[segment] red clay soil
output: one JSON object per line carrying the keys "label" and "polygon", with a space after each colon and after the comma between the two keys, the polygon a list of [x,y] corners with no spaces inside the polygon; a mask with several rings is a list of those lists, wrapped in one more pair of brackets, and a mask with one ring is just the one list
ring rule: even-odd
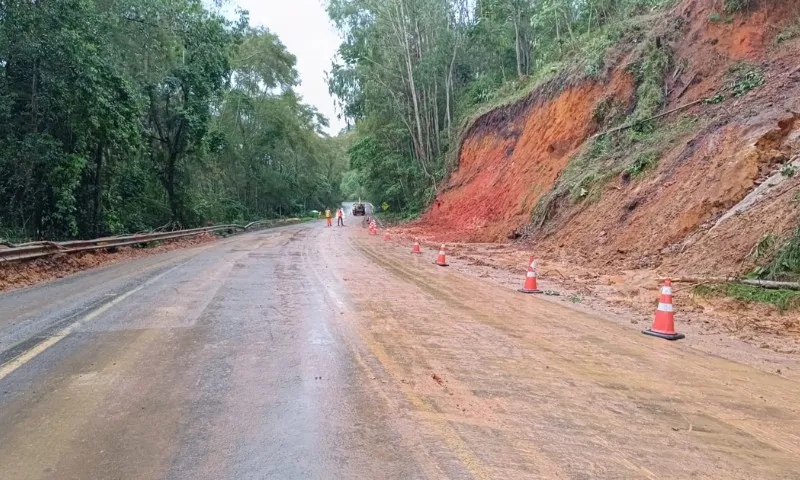
{"label": "red clay soil", "polygon": [[[728,274],[737,273],[750,250],[767,231],[777,234],[786,233],[798,222],[798,209],[791,195],[783,195],[774,202],[766,201],[744,215],[732,217],[706,236],[715,219],[726,212],[755,187],[756,183],[800,146],[796,140],[787,136],[789,132],[799,133],[800,122],[795,122],[792,116],[773,111],[754,118],[752,125],[738,125],[721,128],[703,137],[689,156],[680,148],[664,157],[655,171],[642,180],[625,181],[621,178],[607,186],[600,200],[577,211],[564,211],[556,220],[558,227],[553,234],[540,237],[537,250],[551,254],[562,249],[581,259],[587,265],[632,268],[657,268],[668,258],[665,274],[687,273]],[[792,179],[784,189],[796,188],[798,179]],[[775,129],[763,131],[773,124]],[[764,140],[776,136],[774,142]],[[785,122],[786,130],[779,128]]]}
{"label": "red clay soil", "polygon": [[550,189],[571,155],[597,129],[591,117],[597,101],[604,95],[615,95],[627,100],[633,92],[633,80],[630,74],[620,70],[613,75],[607,85],[592,82],[570,87],[555,98],[540,103],[536,102],[509,118],[505,116],[488,116],[479,120],[461,147],[459,168],[450,179],[447,190],[439,197],[440,207],[435,207],[422,218],[420,224],[427,235],[444,236],[451,240],[484,241],[502,241],[514,229],[529,220],[531,211],[540,197]]}
{"label": "red clay soil", "polygon": [[[667,109],[715,95],[729,80],[729,67],[744,59],[764,69],[766,83],[741,98],[730,98],[718,105],[699,105],[685,112],[698,118],[698,131],[690,133],[678,146],[662,155],[656,168],[640,179],[612,179],[598,201],[573,204],[564,198],[552,220],[528,239],[536,254],[568,259],[587,267],[656,269],[666,274],[691,273],[722,275],[750,268],[747,255],[766,232],[785,237],[800,220],[800,207],[791,192],[800,185],[797,177],[743,214],[733,216],[711,231],[712,224],[800,150],[800,38],[777,45],[774,40],[784,24],[800,17],[800,1],[764,3],[757,11],[735,16],[731,23],[709,23],[709,14],[722,8],[721,2],[686,0],[658,21],[660,26],[680,24],[677,43],[671,45],[678,68],[666,79],[669,96]],[[531,100],[542,96],[538,90],[521,104],[487,114],[478,120],[461,145],[459,166],[438,198],[440,203],[404,231],[424,239],[453,242],[504,242],[509,234],[528,222],[538,199],[551,189],[570,157],[596,129],[591,116],[599,98],[613,96],[627,102],[635,87],[622,62],[607,82],[572,85],[548,99]]]}
{"label": "red clay soil", "polygon": [[216,236],[207,233],[203,233],[194,237],[177,239],[146,248],[121,247],[116,252],[104,251],[92,251],[76,254],[62,254],[28,261],[0,264],[0,291],[24,287],[60,278],[84,270],[113,264],[146,255],[161,253],[215,241]]}
{"label": "red clay soil", "polygon": [[[705,127],[687,137],[685,143],[665,154],[654,171],[641,180],[627,181],[621,177],[610,183],[597,203],[565,208],[547,234],[541,233],[535,237],[537,248],[550,254],[561,251],[579,259],[587,266],[626,268],[656,268],[666,275],[691,274],[720,276],[741,274],[753,267],[748,254],[767,232],[785,238],[800,221],[800,209],[792,194],[800,182],[796,177],[744,214],[733,216],[712,230],[715,220],[730,209],[800,150],[800,66],[798,41],[775,47],[773,39],[780,29],[774,26],[798,17],[800,2],[769,7],[737,19],[730,25],[708,24],[712,2],[688,2],[677,9],[692,20],[685,41],[677,45],[676,54],[690,62],[684,79],[703,79],[681,98],[673,98],[669,108],[713,95],[725,83],[728,68],[745,57],[764,69],[767,83],[739,99],[730,99],[716,107],[702,106],[691,111]],[[683,91],[679,79],[672,92]]]}

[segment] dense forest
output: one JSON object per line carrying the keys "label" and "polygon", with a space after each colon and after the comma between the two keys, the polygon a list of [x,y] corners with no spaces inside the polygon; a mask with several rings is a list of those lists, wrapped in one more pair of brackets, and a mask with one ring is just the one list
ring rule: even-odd
{"label": "dense forest", "polygon": [[[605,52],[642,25],[630,19],[673,4],[668,0],[330,0],[327,12],[344,39],[329,77],[329,86],[349,124],[355,126],[354,142],[349,151],[352,171],[347,172],[343,188],[350,197],[353,188],[360,188],[378,202],[387,201],[393,209],[415,214],[431,201],[441,181],[456,164],[455,153],[460,135],[474,118],[492,108],[518,100],[531,91],[534,86],[567,71],[582,77],[599,77],[606,71]],[[659,109],[663,100],[654,88],[655,95],[641,103],[643,115]],[[745,9],[748,0],[726,0],[722,6],[727,9]]]}
{"label": "dense forest", "polygon": [[298,214],[340,201],[340,182],[346,166],[347,138],[329,138],[321,132],[328,121],[300,99],[294,89],[299,83],[294,57],[270,31],[249,26],[246,11],[234,21],[214,10],[210,2],[193,0],[1,0],[0,5],[0,238],[39,238],[58,239],[133,232],[165,226],[192,226],[211,221],[232,221]]}

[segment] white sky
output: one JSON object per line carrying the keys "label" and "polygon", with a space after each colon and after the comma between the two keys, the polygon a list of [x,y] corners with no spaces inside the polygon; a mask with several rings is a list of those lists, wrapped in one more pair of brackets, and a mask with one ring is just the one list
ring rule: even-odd
{"label": "white sky", "polygon": [[331,67],[331,61],[335,55],[341,40],[330,22],[322,0],[234,0],[230,2],[250,12],[250,25],[255,26],[264,26],[277,35],[290,52],[297,57],[297,67],[302,83],[296,90],[302,95],[305,103],[315,106],[331,122],[327,132],[334,136],[345,126],[344,122],[337,119],[333,99],[328,92],[325,74]]}

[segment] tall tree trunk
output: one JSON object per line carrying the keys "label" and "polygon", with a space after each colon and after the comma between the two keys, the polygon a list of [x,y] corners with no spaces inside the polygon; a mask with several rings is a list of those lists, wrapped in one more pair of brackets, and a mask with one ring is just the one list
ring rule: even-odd
{"label": "tall tree trunk", "polygon": [[432,158],[432,143],[430,108],[430,97],[427,86],[423,83],[422,90],[421,101],[423,108],[423,118],[425,125],[425,136],[426,158],[428,159]]}
{"label": "tall tree trunk", "polygon": [[568,12],[563,12],[565,19],[566,26],[570,37],[570,40],[574,42],[575,38],[573,33],[572,26],[571,27],[572,22],[570,16],[566,13]]}
{"label": "tall tree trunk", "polygon": [[171,214],[171,219],[173,223],[180,223],[180,213],[179,202],[175,190],[177,154],[170,152],[168,154],[166,170],[164,180],[165,184],[165,188],[168,198]]}
{"label": "tall tree trunk", "polygon": [[516,11],[514,20],[515,38],[515,47],[516,59],[517,73],[518,77],[522,77],[523,75],[522,71],[521,56],[520,33],[519,32],[519,15],[520,17],[519,11]]}
{"label": "tall tree trunk", "polygon": [[93,184],[93,196],[92,200],[93,204],[91,222],[91,232],[94,237],[98,237],[101,232],[99,232],[99,228],[102,204],[101,200],[102,194],[102,179],[104,164],[104,149],[102,145],[98,144],[96,151],[96,161]]}
{"label": "tall tree trunk", "polygon": [[[406,24],[406,18],[403,0],[400,0],[400,20],[402,28],[403,45],[405,53],[406,66],[409,85],[411,93],[417,133],[418,139],[417,143],[420,148],[423,148],[423,135],[420,117],[420,111],[418,97],[413,72],[410,47],[408,39],[408,30]],[[418,152],[419,157],[424,161],[425,157],[424,149]]]}
{"label": "tall tree trunk", "polygon": [[560,38],[559,21],[557,17],[556,19],[555,25],[556,27],[556,37],[559,48],[559,53],[563,55],[563,49],[561,37]]}
{"label": "tall tree trunk", "polygon": [[450,100],[452,91],[453,75],[454,66],[456,58],[458,46],[458,37],[456,37],[452,55],[445,83],[446,97],[446,127],[448,131],[448,137],[452,128],[451,102]]}
{"label": "tall tree trunk", "polygon": [[442,152],[441,145],[441,140],[439,124],[438,95],[438,81],[434,81],[433,109],[434,130],[436,137],[436,147],[437,155],[441,156]]}

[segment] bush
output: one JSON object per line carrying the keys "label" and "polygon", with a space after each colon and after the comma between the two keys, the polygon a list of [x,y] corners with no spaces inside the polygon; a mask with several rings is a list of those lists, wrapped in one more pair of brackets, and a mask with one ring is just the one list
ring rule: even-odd
{"label": "bush", "polygon": [[800,278],[800,227],[798,227],[791,236],[778,251],[770,264],[765,267],[758,269],[755,273],[760,278],[775,280],[784,280],[793,281]]}
{"label": "bush", "polygon": [[751,90],[764,84],[765,80],[763,71],[760,67],[744,62],[739,62],[730,67],[728,75],[732,77],[728,85],[735,97],[741,97]]}
{"label": "bush", "polygon": [[642,175],[644,171],[657,164],[659,158],[659,154],[655,152],[647,152],[636,157],[636,160],[625,170],[630,176],[634,177]]}
{"label": "bush", "polygon": [[642,131],[651,128],[645,121],[656,114],[664,104],[665,100],[663,86],[663,80],[672,63],[671,51],[656,39],[651,39],[645,45],[638,62],[634,62],[629,68],[635,77],[638,85],[636,93],[637,102],[635,110],[629,119],[630,123],[638,124],[635,129]]}
{"label": "bush", "polygon": [[744,11],[748,9],[755,3],[754,0],[725,0],[725,11],[728,13],[735,13]]}

